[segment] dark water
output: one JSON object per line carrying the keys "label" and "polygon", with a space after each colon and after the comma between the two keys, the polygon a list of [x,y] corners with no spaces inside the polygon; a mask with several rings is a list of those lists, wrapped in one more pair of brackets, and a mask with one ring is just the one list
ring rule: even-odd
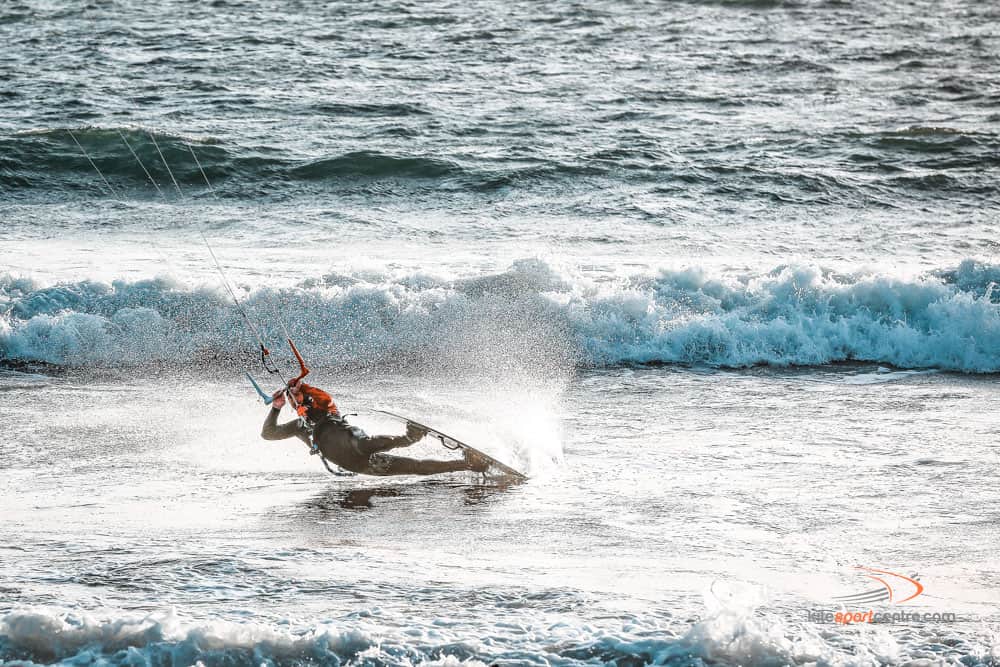
{"label": "dark water", "polygon": [[[279,199],[336,196],[373,205],[408,208],[460,214],[500,205],[496,214],[563,218],[602,216],[627,225],[674,225],[711,219],[711,227],[762,222],[794,210],[799,217],[841,206],[874,223],[887,216],[944,226],[984,223],[997,202],[1000,46],[992,3],[844,2],[512,3],[90,3],[71,8],[41,3],[9,3],[2,16],[4,87],[2,182],[8,197],[19,201],[93,195],[101,185],[62,128],[74,128],[115,183],[139,196],[155,196],[116,133],[121,128],[150,163],[156,153],[142,132],[154,129],[184,184],[203,186],[183,143],[194,142],[224,197]],[[153,165],[154,175],[167,183],[162,167]]]}

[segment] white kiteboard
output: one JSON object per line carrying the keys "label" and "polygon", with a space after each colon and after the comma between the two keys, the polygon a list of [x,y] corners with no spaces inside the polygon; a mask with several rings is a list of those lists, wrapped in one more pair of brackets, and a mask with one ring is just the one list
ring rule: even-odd
{"label": "white kiteboard", "polygon": [[452,450],[460,449],[464,451],[469,451],[489,463],[491,469],[495,470],[503,476],[509,477],[519,480],[526,480],[527,476],[477,449],[455,438],[429,426],[398,414],[383,410],[374,410],[374,412],[380,413],[402,421],[407,424],[411,424],[424,431],[429,435],[438,439],[443,447]]}

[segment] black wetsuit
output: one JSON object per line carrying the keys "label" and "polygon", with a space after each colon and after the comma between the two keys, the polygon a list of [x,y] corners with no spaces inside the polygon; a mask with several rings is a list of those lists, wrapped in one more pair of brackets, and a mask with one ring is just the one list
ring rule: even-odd
{"label": "black wetsuit", "polygon": [[277,440],[296,437],[311,445],[313,441],[326,459],[349,471],[372,475],[425,475],[473,469],[466,460],[420,460],[383,454],[388,450],[408,446],[419,440],[421,436],[369,436],[361,429],[336,419],[322,418],[315,425],[311,443],[309,431],[297,420],[280,425],[276,422],[281,409],[272,408],[264,421],[261,436],[266,440]]}

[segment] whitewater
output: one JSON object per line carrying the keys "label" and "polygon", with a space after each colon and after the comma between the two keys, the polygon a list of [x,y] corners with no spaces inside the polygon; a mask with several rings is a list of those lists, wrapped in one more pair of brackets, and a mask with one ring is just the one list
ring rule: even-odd
{"label": "whitewater", "polygon": [[[254,665],[865,666],[1000,665],[998,375],[1000,368],[998,12],[990,3],[737,1],[537,3],[367,2],[56,3],[20,0],[0,6],[0,642],[0,665]],[[243,373],[249,370],[271,391],[281,382],[262,368],[257,342],[216,269],[202,233],[285,377],[296,371],[289,335],[349,420],[372,434],[401,434],[404,426],[375,410],[412,415],[529,474],[524,484],[457,474],[428,478],[332,477],[300,441],[262,441],[263,407]],[[824,612],[916,613],[885,624],[824,622]],[[409,449],[415,457],[447,455],[428,440]]]}
{"label": "whitewater", "polygon": [[[246,292],[242,303],[264,323],[266,337],[280,339],[283,331],[304,342],[311,359],[333,365],[432,365],[451,361],[455,351],[480,344],[477,355],[501,348],[499,358],[478,360],[490,369],[507,364],[607,367],[635,364],[682,364],[727,367],[817,365],[848,361],[866,361],[902,367],[992,373],[1000,370],[1000,315],[993,292],[1000,277],[1000,267],[966,260],[954,268],[933,271],[907,279],[870,270],[845,273],[815,266],[785,265],[761,274],[712,275],[699,267],[590,277],[577,270],[562,274],[538,258],[518,260],[503,273],[463,277],[420,272],[372,270],[316,275],[284,288],[264,287]],[[6,312],[0,331],[0,354],[9,360],[72,366],[141,366],[155,363],[183,365],[191,360],[231,356],[233,348],[252,348],[253,335],[224,289],[210,284],[191,289],[167,278],[140,280],[58,282],[48,286],[8,275],[0,284],[0,301]]]}

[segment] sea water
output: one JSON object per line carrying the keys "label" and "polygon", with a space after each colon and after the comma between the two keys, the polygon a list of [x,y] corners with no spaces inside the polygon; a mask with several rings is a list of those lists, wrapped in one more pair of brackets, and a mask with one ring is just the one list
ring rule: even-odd
{"label": "sea water", "polygon": [[[995,665],[1000,661],[997,373],[1000,369],[1000,259],[997,255],[1000,13],[989,3],[943,2],[248,3],[10,2],[0,8],[0,664],[144,665],[586,665]],[[242,374],[249,369],[271,391],[281,382],[261,368],[256,339],[226,290],[228,280],[286,378],[296,367],[284,338],[293,337],[312,368],[310,381],[329,391],[354,423],[375,434],[403,431],[375,409],[411,414],[530,474],[522,485],[458,475],[425,478],[332,477],[299,441],[265,442],[257,435],[266,412]],[[877,623],[836,623],[826,613],[924,614]],[[876,590],[860,604],[837,599]],[[448,455],[424,442],[419,455]]]}

